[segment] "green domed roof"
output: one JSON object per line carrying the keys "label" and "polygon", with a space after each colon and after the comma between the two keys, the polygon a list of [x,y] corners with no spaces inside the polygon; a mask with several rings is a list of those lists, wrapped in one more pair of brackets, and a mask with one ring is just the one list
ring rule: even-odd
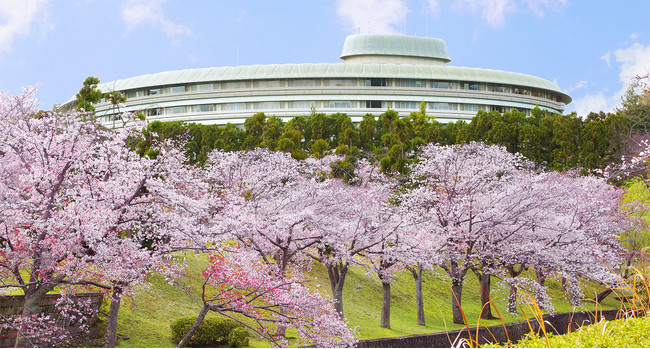
{"label": "green domed roof", "polygon": [[340,58],[344,60],[349,57],[356,56],[398,56],[427,58],[444,61],[446,63],[451,61],[448,54],[446,43],[441,39],[422,37],[416,37],[397,35],[351,35],[346,38]]}

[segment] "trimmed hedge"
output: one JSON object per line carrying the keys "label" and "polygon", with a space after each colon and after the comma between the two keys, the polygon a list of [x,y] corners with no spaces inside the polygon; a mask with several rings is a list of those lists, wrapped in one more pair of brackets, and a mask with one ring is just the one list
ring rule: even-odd
{"label": "trimmed hedge", "polygon": [[[238,347],[247,346],[249,342],[249,338],[250,334],[244,326],[233,320],[224,318],[206,316],[189,342],[187,347],[214,347],[219,346]],[[176,320],[170,325],[172,333],[172,339],[177,345],[189,330],[196,320],[196,317],[188,316]]]}

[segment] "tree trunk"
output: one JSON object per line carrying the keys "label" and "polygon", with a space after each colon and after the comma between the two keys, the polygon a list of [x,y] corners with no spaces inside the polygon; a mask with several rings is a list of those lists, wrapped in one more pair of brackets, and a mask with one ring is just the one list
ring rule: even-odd
{"label": "tree trunk", "polygon": [[481,320],[482,319],[490,320],[495,318],[491,312],[491,301],[490,297],[491,281],[491,274],[484,272],[480,278],[480,282],[481,302],[482,308],[480,316]]}
{"label": "tree trunk", "polygon": [[391,292],[391,284],[388,282],[382,281],[382,286],[383,296],[381,316],[381,327],[385,328],[390,329],[390,314]]}
{"label": "tree trunk", "polygon": [[609,288],[600,293],[594,298],[594,302],[599,303],[601,302],[608,296],[613,292],[613,289]]}
{"label": "tree trunk", "polygon": [[[508,304],[507,311],[513,313],[517,313],[517,306],[518,288],[515,283],[510,283],[510,290],[508,298]],[[515,269],[514,265],[510,265],[506,266],[506,270],[511,278],[514,278],[518,276],[526,269],[524,264],[520,264],[518,268],[519,269]]]}
{"label": "tree trunk", "polygon": [[464,325],[465,323],[462,311],[462,289],[463,279],[458,279],[452,278],[452,283],[451,287],[452,291],[452,298],[451,300],[452,304],[453,324],[459,324]]}
{"label": "tree trunk", "polygon": [[117,321],[119,310],[121,305],[122,289],[119,287],[115,287],[113,293],[107,321],[107,328],[105,336],[105,348],[114,348],[118,343],[116,334],[117,326]]}
{"label": "tree trunk", "polygon": [[[286,326],[282,325],[278,325],[277,333],[276,331],[277,336],[286,337]],[[280,314],[284,317],[285,315],[286,317],[287,310],[285,306],[280,306],[279,309]]]}
{"label": "tree trunk", "polygon": [[186,346],[189,342],[196,331],[202,322],[206,315],[209,310],[209,305],[205,304],[204,305],[204,306],[201,310],[196,320],[188,332],[178,344],[177,346],[178,348],[182,348]]}
{"label": "tree trunk", "polygon": [[[541,289],[542,288],[543,288],[547,276],[542,268],[535,268],[536,275],[537,281]],[[544,300],[542,297],[542,293],[541,291],[537,291],[535,297],[536,302],[540,309],[545,310]]]}
{"label": "tree trunk", "polygon": [[423,278],[423,269],[421,264],[418,264],[414,274],[416,290],[416,296],[417,318],[417,324],[425,327],[425,320],[423,298],[422,286]]}
{"label": "tree trunk", "polygon": [[[38,293],[34,294],[25,294],[25,299],[23,309],[21,316],[23,319],[30,317],[38,312],[38,306],[42,297],[43,296],[38,296]],[[20,332],[16,338],[15,348],[34,347],[36,346],[27,338],[20,335]]]}
{"label": "tree trunk", "polygon": [[342,320],[344,316],[343,311],[343,288],[347,271],[348,271],[349,265],[344,262],[340,262],[333,265],[327,266],[330,283],[335,309],[338,313]]}
{"label": "tree trunk", "polygon": [[517,311],[517,297],[518,289],[516,285],[512,284],[510,286],[510,290],[508,298],[508,302],[507,311],[512,313],[516,313]]}
{"label": "tree trunk", "polygon": [[[23,308],[23,310],[20,316],[24,319],[31,317],[36,314],[38,314],[39,305],[42,297],[55,287],[50,285],[44,286],[42,285],[38,287],[33,285],[29,287],[25,293],[25,298]],[[30,339],[23,337],[19,333],[16,338],[16,342],[15,347],[30,347],[34,346]]]}

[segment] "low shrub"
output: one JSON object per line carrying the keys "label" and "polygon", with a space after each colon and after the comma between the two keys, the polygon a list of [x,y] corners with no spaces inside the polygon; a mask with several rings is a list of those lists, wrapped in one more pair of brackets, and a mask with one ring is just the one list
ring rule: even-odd
{"label": "low shrub", "polygon": [[[249,339],[249,334],[245,327],[234,320],[208,316],[205,317],[187,346],[190,347],[207,347],[226,346],[235,347],[248,345]],[[176,320],[170,325],[172,333],[172,339],[177,345],[189,330],[196,320],[196,317],[187,316]]]}
{"label": "low shrub", "polygon": [[[641,318],[624,319],[612,321],[602,321],[593,325],[581,327],[578,331],[563,335],[554,336],[548,333],[550,347],[569,347],[586,348],[611,347],[626,348],[646,347],[650,346],[650,337],[647,336],[650,331],[650,317],[639,317]],[[547,346],[545,338],[530,333],[527,337],[517,343],[514,347],[523,348],[535,348]]]}
{"label": "low shrub", "polygon": [[235,327],[229,334],[227,340],[229,346],[234,347],[245,347],[249,345],[249,340],[250,334],[246,328],[242,327]]}

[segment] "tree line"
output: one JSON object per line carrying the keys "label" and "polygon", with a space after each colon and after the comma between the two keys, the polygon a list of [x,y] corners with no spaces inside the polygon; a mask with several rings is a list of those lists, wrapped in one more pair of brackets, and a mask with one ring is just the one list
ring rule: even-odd
{"label": "tree line", "polygon": [[509,152],[521,154],[541,168],[553,171],[564,171],[576,168],[588,170],[601,169],[607,165],[618,160],[627,149],[630,130],[628,119],[619,113],[591,113],[584,119],[574,114],[563,115],[535,108],[529,117],[516,109],[505,113],[480,111],[469,122],[461,121],[444,124],[427,114],[423,104],[420,111],[401,118],[395,110],[389,110],[377,116],[367,113],[356,126],[348,115],[340,113],[327,114],[314,112],[308,115],[295,117],[284,123],[279,117],[258,113],[245,121],[243,129],[230,124],[224,126],[174,122],[151,121],[144,134],[144,139],[136,145],[137,151],[143,154],[149,151],[149,144],[155,139],[187,139],[185,150],[190,163],[201,165],[205,163],[208,153],[215,149],[229,151],[253,149],[259,147],[290,153],[295,159],[304,159],[310,156],[320,157],[327,153],[338,152],[358,154],[378,162],[384,172],[404,172],[410,153],[419,146],[429,143],[444,145],[462,144],[475,141],[504,146]]}

